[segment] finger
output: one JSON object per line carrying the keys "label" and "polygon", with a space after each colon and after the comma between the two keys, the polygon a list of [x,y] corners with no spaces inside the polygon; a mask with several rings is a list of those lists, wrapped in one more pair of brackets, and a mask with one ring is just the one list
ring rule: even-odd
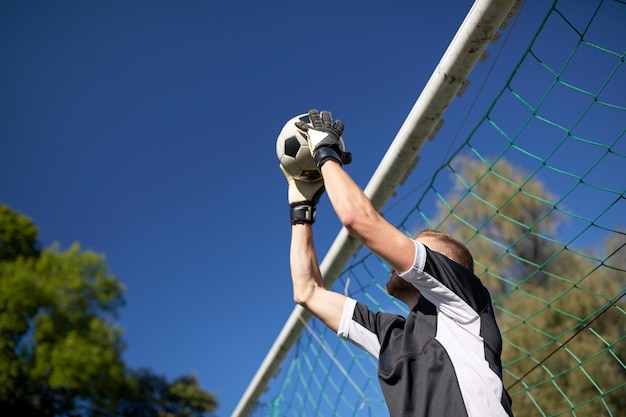
{"label": "finger", "polygon": [[307,132],[309,128],[310,127],[308,123],[304,122],[295,122],[295,124],[296,128],[302,132]]}
{"label": "finger", "polygon": [[320,113],[322,122],[324,127],[332,127],[332,114],[328,111],[323,111]]}
{"label": "finger", "polygon": [[311,109],[308,113],[311,125],[314,127],[319,127],[323,126],[320,114],[317,109]]}
{"label": "finger", "polygon": [[338,120],[336,120],[334,124],[334,127],[339,133],[340,136],[342,134],[344,129],[344,125],[342,121]]}

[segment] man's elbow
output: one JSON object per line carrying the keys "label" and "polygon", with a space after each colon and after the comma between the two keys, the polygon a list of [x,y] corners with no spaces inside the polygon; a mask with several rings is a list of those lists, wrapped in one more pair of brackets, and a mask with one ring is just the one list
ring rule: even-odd
{"label": "man's elbow", "polygon": [[338,214],[339,219],[342,224],[350,234],[358,238],[360,238],[363,234],[371,225],[375,218],[375,213],[357,209],[357,208],[352,207],[345,210]]}
{"label": "man's elbow", "polygon": [[295,303],[305,308],[306,308],[310,301],[313,296],[316,287],[311,285],[307,285],[303,287],[294,287],[293,299]]}
{"label": "man's elbow", "polygon": [[295,303],[301,306],[306,308],[307,298],[308,297],[304,297],[302,294],[298,293],[294,293],[294,297],[293,298]]}
{"label": "man's elbow", "polygon": [[361,219],[364,213],[360,213],[354,206],[349,206],[337,211],[338,219],[347,230],[351,232],[355,230]]}

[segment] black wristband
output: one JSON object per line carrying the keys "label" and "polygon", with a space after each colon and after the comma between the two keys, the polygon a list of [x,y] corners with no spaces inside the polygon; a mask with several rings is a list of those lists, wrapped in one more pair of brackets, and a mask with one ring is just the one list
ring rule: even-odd
{"label": "black wristband", "polygon": [[316,209],[315,205],[310,202],[303,202],[303,203],[292,205],[291,204],[290,209],[291,225],[300,224],[313,224],[315,220],[316,213]]}
{"label": "black wristband", "polygon": [[314,154],[314,159],[318,169],[320,169],[324,162],[330,159],[335,161],[341,165],[343,164],[342,158],[339,152],[332,147],[324,146],[317,149]]}

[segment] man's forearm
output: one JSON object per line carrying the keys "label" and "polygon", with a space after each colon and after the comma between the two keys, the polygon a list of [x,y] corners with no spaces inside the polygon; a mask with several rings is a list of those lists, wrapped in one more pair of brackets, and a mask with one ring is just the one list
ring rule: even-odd
{"label": "man's forearm", "polygon": [[294,300],[300,304],[305,304],[316,287],[323,287],[323,280],[320,271],[317,257],[314,246],[313,235],[313,230],[311,224],[297,224],[292,226],[292,237],[290,251],[290,261],[294,295]]}

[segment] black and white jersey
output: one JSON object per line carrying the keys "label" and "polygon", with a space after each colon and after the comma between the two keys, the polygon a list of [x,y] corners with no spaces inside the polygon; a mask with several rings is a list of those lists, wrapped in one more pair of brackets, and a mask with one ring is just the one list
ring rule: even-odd
{"label": "black and white jersey", "polygon": [[366,306],[350,298],[346,301],[338,335],[352,342],[378,358],[378,376],[391,417],[423,416],[460,417],[512,416],[510,397],[503,388],[501,362],[502,339],[495,318],[489,293],[476,276],[470,271],[416,241],[416,254],[413,268],[399,275],[421,292],[420,301],[406,318],[388,313],[370,311]]}

